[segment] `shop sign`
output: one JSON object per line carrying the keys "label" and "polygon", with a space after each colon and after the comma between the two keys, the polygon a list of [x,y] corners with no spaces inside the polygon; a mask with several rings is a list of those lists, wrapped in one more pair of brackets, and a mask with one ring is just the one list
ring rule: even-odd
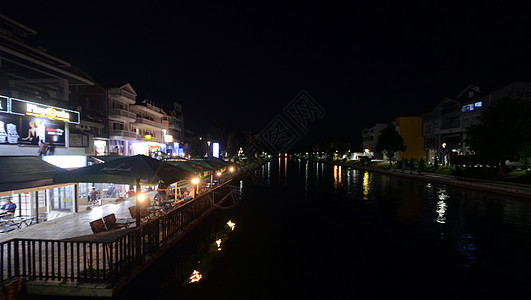
{"label": "shop sign", "polygon": [[79,112],[61,108],[26,101],[12,98],[8,98],[11,100],[11,113],[16,114],[43,118],[77,124],[79,124],[80,120],[79,116]]}

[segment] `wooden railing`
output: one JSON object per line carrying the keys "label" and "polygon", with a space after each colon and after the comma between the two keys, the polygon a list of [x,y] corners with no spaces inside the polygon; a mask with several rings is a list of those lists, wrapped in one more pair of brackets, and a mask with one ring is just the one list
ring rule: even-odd
{"label": "wooden railing", "polygon": [[0,244],[0,283],[20,276],[29,280],[49,280],[106,283],[111,284],[127,272],[141,265],[161,252],[169,246],[192,225],[200,220],[213,210],[221,203],[230,197],[234,197],[237,187],[233,185],[233,179],[204,194],[141,225],[141,227],[114,231],[106,235],[98,234],[65,240],[13,239]]}

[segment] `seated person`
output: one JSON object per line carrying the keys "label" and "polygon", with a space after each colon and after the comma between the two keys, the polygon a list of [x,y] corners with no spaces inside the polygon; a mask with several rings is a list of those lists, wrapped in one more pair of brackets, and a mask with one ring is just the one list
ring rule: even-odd
{"label": "seated person", "polygon": [[191,195],[190,196],[188,191],[185,191],[183,197],[183,199],[185,202],[193,199],[193,198]]}
{"label": "seated person", "polygon": [[98,199],[99,193],[95,188],[96,187],[92,187],[91,192],[90,190],[88,194],[89,200],[89,201],[93,201]]}
{"label": "seated person", "polygon": [[0,213],[14,213],[16,209],[16,204],[12,202],[11,201],[8,197],[5,202],[5,204],[0,207]]}

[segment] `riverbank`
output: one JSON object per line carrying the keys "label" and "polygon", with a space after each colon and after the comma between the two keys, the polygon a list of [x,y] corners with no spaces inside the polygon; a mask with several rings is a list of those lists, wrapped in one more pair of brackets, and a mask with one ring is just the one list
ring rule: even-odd
{"label": "riverbank", "polygon": [[[531,199],[531,185],[527,184],[479,178],[464,177],[446,174],[427,172],[418,173],[417,171],[412,172],[408,170],[396,169],[386,169],[368,166],[364,166],[348,162],[332,161],[318,161],[319,162],[351,168],[359,170],[389,175],[390,176],[397,176],[404,177],[409,179],[423,181],[431,183],[437,183],[450,185],[477,190],[496,193],[511,196]],[[311,161],[317,161],[309,159]]]}

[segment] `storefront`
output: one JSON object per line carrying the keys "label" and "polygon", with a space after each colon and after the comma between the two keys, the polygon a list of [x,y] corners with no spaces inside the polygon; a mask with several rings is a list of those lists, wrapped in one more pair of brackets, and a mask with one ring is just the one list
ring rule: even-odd
{"label": "storefront", "polygon": [[[9,155],[18,154],[36,154],[35,148],[44,143],[56,147],[68,147],[68,123],[79,124],[80,120],[79,112],[63,108],[60,108],[9,97],[5,96],[0,96],[0,146],[2,146],[2,150],[0,154]],[[3,146],[10,146],[27,147],[24,149],[32,149],[32,152],[24,153],[23,149],[15,149]]]}
{"label": "storefront", "polygon": [[131,144],[132,150],[132,154],[134,155],[141,154],[155,158],[158,158],[166,153],[166,144],[156,142],[138,141],[139,142],[134,142]]}

